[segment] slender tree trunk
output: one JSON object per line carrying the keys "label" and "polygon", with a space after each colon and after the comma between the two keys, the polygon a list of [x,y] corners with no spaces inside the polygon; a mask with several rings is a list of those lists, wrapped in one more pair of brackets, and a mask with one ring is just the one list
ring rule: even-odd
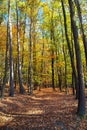
{"label": "slender tree trunk", "polygon": [[[72,69],[72,91],[74,96],[75,94],[75,89],[77,85],[77,77],[75,80],[74,71]],[[73,63],[75,58],[74,53],[74,49],[73,36],[71,32],[71,37],[72,49],[72,53]],[[76,95],[76,100],[78,97],[78,89],[76,92],[77,97]],[[76,73],[76,69],[75,68],[75,73]],[[77,75],[78,74],[76,74],[76,75]]]}
{"label": "slender tree trunk", "polygon": [[20,53],[20,36],[19,32],[20,32],[19,24],[18,13],[18,9],[17,0],[16,1],[16,7],[17,21],[17,42],[18,56],[18,76],[19,80],[20,92],[22,94],[26,93],[25,92],[23,85],[22,77],[21,66]]}
{"label": "slender tree trunk", "polygon": [[60,92],[62,92],[62,77],[61,66],[58,73],[57,71],[58,75],[59,85]]}
{"label": "slender tree trunk", "polygon": [[74,19],[75,15],[73,1],[72,0],[68,0],[69,5],[70,9],[70,13],[71,23],[72,31],[74,39],[75,51],[76,55],[77,67],[78,78],[79,84],[79,91],[78,106],[78,110],[77,111],[78,115],[84,116],[85,114],[85,92],[84,87],[85,89],[84,85],[83,70],[82,66],[81,55],[79,43],[78,36],[78,31],[75,20],[74,21],[75,17]]}
{"label": "slender tree trunk", "polygon": [[[52,88],[55,89],[54,80],[54,58],[52,58],[51,61],[52,75]],[[52,49],[52,57],[54,57],[54,51]]]}
{"label": "slender tree trunk", "polygon": [[36,80],[37,73],[36,70],[36,63],[37,65],[36,60],[36,34],[35,29],[36,31],[36,25],[34,21],[33,24],[33,75],[34,85],[33,83],[34,89],[37,89],[37,87],[36,83],[37,85]]}
{"label": "slender tree trunk", "polygon": [[24,66],[24,50],[25,52],[24,45],[24,41],[25,43],[24,39],[25,35],[25,31],[24,29],[23,38],[23,42],[22,49],[22,53],[21,66],[21,72]]}
{"label": "slender tree trunk", "polygon": [[75,94],[75,86],[74,88],[75,84],[75,80],[73,72],[72,73],[72,91],[74,96]]}
{"label": "slender tree trunk", "polygon": [[[59,67],[57,66],[56,70],[57,76],[58,81],[57,79],[58,83],[57,81],[58,88],[60,89],[60,93],[62,90],[62,70],[61,66]],[[59,56],[58,45],[56,48],[56,64],[58,64],[59,60],[58,54]]]}
{"label": "slender tree trunk", "polygon": [[33,62],[32,64],[33,60],[33,56],[32,43],[32,17],[30,20],[30,32],[29,33],[30,39],[29,44],[30,42],[29,47],[29,53],[30,53],[29,57],[30,61],[29,62],[28,75],[28,82],[29,92],[30,96],[33,92]]}
{"label": "slender tree trunk", "polygon": [[[54,79],[54,49],[52,47],[51,54],[52,58],[51,59],[51,65],[52,77],[52,86],[53,90],[55,90]],[[53,34],[54,36],[52,29],[51,32],[51,41],[53,45]]]}
{"label": "slender tree trunk", "polygon": [[14,66],[14,78],[15,88],[16,90],[17,82],[17,71],[18,63],[17,65],[17,60],[16,58],[16,62]]}
{"label": "slender tree trunk", "polygon": [[64,46],[63,47],[63,52],[64,56],[65,68],[65,84],[66,90],[66,94],[68,94],[68,90],[67,81],[67,65],[66,54]]}
{"label": "slender tree trunk", "polygon": [[77,8],[79,18],[81,30],[82,34],[82,38],[83,40],[85,53],[86,65],[87,67],[87,41],[86,36],[84,32],[84,29],[82,21],[82,14],[80,6],[79,0],[74,0],[75,3]]}
{"label": "slender tree trunk", "polygon": [[[41,80],[43,80],[43,75],[45,67],[45,64],[43,58],[44,58],[45,50],[44,52],[45,47],[44,38],[44,33],[42,32],[43,43],[42,43],[41,56],[42,57],[41,64]],[[39,87],[39,90],[41,90],[41,87]],[[43,86],[43,81],[41,85]]]}
{"label": "slender tree trunk", "polygon": [[51,58],[51,63],[52,77],[52,86],[53,90],[55,90],[54,77],[54,48],[55,42],[54,33],[54,29],[53,20],[54,10],[52,6],[52,10],[51,23],[51,30],[50,35],[52,47],[51,53],[52,59]]}
{"label": "slender tree trunk", "polygon": [[[25,52],[24,47],[24,40],[23,43],[22,50],[22,54],[21,67],[21,72],[24,66],[24,50]],[[23,35],[24,35],[24,34],[23,33]]]}
{"label": "slender tree trunk", "polygon": [[14,96],[14,77],[13,64],[13,60],[12,47],[12,28],[11,15],[11,5],[10,0],[8,0],[8,21],[9,27],[8,32],[9,30],[8,34],[9,32],[9,39],[10,53],[10,94],[8,95],[13,96]]}
{"label": "slender tree trunk", "polygon": [[25,35],[26,31],[25,33],[26,27],[26,13],[25,15],[24,23],[23,32],[23,40],[22,53],[22,57],[21,66],[23,69],[24,65],[24,50],[25,52],[24,47],[25,39]]}

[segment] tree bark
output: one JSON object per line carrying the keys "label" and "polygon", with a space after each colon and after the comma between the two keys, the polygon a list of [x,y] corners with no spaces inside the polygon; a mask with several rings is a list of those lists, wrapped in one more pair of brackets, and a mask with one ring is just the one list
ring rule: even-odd
{"label": "tree bark", "polygon": [[30,30],[29,35],[30,39],[29,44],[29,57],[30,61],[29,61],[28,74],[28,82],[29,92],[30,96],[33,92],[33,56],[32,43],[32,18],[30,18]]}
{"label": "tree bark", "polygon": [[79,43],[78,36],[78,31],[75,20],[74,21],[75,18],[74,17],[75,15],[73,1],[72,0],[68,0],[70,11],[71,24],[73,36],[74,38],[74,43],[76,56],[77,68],[78,77],[79,85],[79,91],[78,106],[78,110],[77,111],[78,115],[84,116],[85,114],[85,92],[84,87],[85,89],[84,85],[83,70],[82,66],[81,55]]}
{"label": "tree bark", "polygon": [[23,40],[22,53],[22,57],[21,66],[23,69],[24,65],[24,50],[25,52],[24,48],[25,40],[26,28],[26,13],[24,19],[23,32]]}
{"label": "tree bark", "polygon": [[26,93],[25,92],[23,84],[22,77],[21,66],[20,53],[20,33],[19,22],[18,13],[18,9],[17,0],[16,1],[16,7],[17,21],[17,43],[18,57],[18,76],[19,80],[20,92],[22,94]]}
{"label": "tree bark", "polygon": [[74,0],[74,1],[76,5],[79,19],[80,23],[81,33],[82,31],[82,36],[84,47],[85,53],[86,65],[87,67],[87,41],[86,36],[84,32],[84,29],[82,21],[82,14],[80,6],[79,0]]}
{"label": "tree bark", "polygon": [[33,82],[34,89],[37,89],[36,83],[37,85],[36,80],[37,75],[36,68],[36,63],[37,65],[36,58],[36,34],[35,29],[36,31],[36,25],[34,17],[33,20],[33,76],[34,84]]}
{"label": "tree bark", "polygon": [[63,47],[63,52],[65,65],[65,81],[66,93],[68,96],[68,92],[67,79],[67,63],[66,54],[64,46]]}
{"label": "tree bark", "polygon": [[8,95],[13,96],[14,96],[14,77],[13,64],[13,57],[12,50],[13,52],[12,47],[12,28],[11,15],[11,5],[10,0],[8,0],[8,22],[9,26],[8,24],[9,27],[8,32],[9,30],[8,34],[9,32],[9,41],[10,51],[9,49],[10,53],[10,94]]}
{"label": "tree bark", "polygon": [[50,37],[52,46],[51,55],[52,56],[51,60],[51,64],[52,78],[52,86],[53,90],[55,90],[54,77],[54,45],[55,41],[54,34],[54,28],[53,21],[53,17],[54,13],[53,15],[54,11],[53,6],[52,8],[52,13],[51,20],[51,24]]}

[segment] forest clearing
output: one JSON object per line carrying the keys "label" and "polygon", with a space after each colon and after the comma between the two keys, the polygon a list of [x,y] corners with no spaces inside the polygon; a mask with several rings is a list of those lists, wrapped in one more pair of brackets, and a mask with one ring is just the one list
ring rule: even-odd
{"label": "forest clearing", "polygon": [[[65,92],[59,92],[59,90],[53,91],[52,88],[43,88],[45,89],[41,89],[41,91],[37,90],[35,90],[33,95],[31,96],[27,94],[23,95],[21,95],[17,93],[16,92],[15,97],[7,97],[1,100],[0,103],[0,130],[4,130],[8,128],[8,130],[87,130],[87,114],[86,117],[84,119],[80,119],[76,114],[77,104],[77,99],[76,101],[72,94],[66,95]],[[87,109],[87,105],[86,103],[86,107]],[[71,94],[71,89],[70,92]],[[87,97],[86,100],[87,102]]]}

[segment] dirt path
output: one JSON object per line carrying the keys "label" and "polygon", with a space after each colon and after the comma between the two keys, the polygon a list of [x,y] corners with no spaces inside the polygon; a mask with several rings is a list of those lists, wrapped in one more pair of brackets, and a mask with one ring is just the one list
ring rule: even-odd
{"label": "dirt path", "polygon": [[36,91],[32,96],[26,95],[22,95],[16,94],[16,96],[11,98],[12,97],[5,98],[0,101],[0,130],[3,128],[4,130],[8,129],[9,130],[87,130],[87,119],[81,120],[76,116],[77,102],[73,96],[71,95],[66,96],[64,93],[53,92],[52,89],[42,89],[41,92]]}

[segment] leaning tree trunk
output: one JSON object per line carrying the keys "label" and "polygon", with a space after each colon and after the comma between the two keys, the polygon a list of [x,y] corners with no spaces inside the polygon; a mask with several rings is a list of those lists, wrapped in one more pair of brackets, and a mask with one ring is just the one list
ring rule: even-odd
{"label": "leaning tree trunk", "polygon": [[22,94],[26,93],[25,92],[23,85],[22,77],[21,66],[20,53],[20,37],[19,30],[20,32],[19,24],[18,13],[18,9],[17,0],[16,1],[16,7],[17,21],[17,42],[18,56],[18,76],[19,80],[20,92]]}
{"label": "leaning tree trunk", "polygon": [[80,6],[79,0],[74,0],[75,3],[77,8],[79,18],[81,30],[82,34],[82,38],[83,40],[85,53],[86,65],[87,67],[87,42],[86,35],[85,35],[83,26],[82,21],[82,14]]}
{"label": "leaning tree trunk", "polygon": [[69,5],[70,9],[70,13],[71,23],[72,31],[74,39],[75,51],[76,55],[77,67],[78,78],[79,84],[79,91],[78,106],[78,112],[77,110],[78,115],[84,116],[85,114],[85,99],[84,84],[83,71],[82,66],[81,55],[79,43],[78,36],[78,31],[75,20],[73,19],[75,19],[75,15],[73,1],[72,0],[68,0]]}
{"label": "leaning tree trunk", "polygon": [[9,37],[9,41],[10,51],[9,49],[10,53],[10,94],[8,95],[13,96],[14,96],[14,76],[13,65],[13,61],[12,48],[12,28],[11,15],[11,5],[10,0],[8,0],[8,22],[9,30],[8,28]]}

